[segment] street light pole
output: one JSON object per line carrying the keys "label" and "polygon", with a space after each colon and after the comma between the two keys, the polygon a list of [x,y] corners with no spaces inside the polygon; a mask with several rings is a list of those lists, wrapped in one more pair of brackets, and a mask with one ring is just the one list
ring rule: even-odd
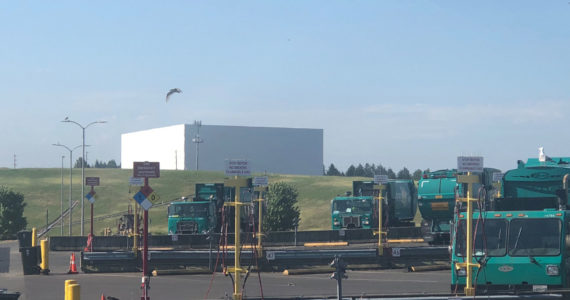
{"label": "street light pole", "polygon": [[[73,169],[72,160],[72,152],[76,149],[82,146],[80,145],[79,145],[72,149],[58,142],[57,144],[51,144],[54,146],[58,146],[63,147],[69,151],[70,167],[70,177],[69,198],[69,236],[73,235],[72,234],[72,167]],[[62,165],[63,167],[63,162]]]}
{"label": "street light pole", "polygon": [[63,208],[63,178],[64,160],[65,156],[62,155],[61,168],[61,197],[60,206],[61,210],[60,217],[61,218],[60,225],[60,235],[63,236],[64,227]]}
{"label": "street light pole", "polygon": [[202,138],[201,140],[199,133],[201,125],[201,121],[194,121],[194,124],[197,128],[197,133],[193,139],[192,140],[196,145],[196,154],[195,158],[196,162],[196,171],[200,170],[199,169],[199,144],[204,142]]}
{"label": "street light pole", "polygon": [[82,159],[81,163],[82,171],[82,181],[81,188],[82,186],[81,195],[81,236],[84,236],[84,200],[85,192],[84,190],[85,184],[85,131],[88,127],[94,124],[101,123],[106,123],[106,121],[95,121],[90,123],[85,126],[83,126],[77,122],[70,120],[67,116],[62,122],[70,123],[74,123],[82,129]]}

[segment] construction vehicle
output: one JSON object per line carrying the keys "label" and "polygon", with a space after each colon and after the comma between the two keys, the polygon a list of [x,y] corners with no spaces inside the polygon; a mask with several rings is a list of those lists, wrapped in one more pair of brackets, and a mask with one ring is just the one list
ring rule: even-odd
{"label": "construction vehicle", "polygon": [[[171,202],[168,208],[168,232],[170,235],[187,234],[205,234],[209,232],[219,232],[223,221],[233,220],[235,213],[233,207],[224,208],[224,202],[233,202],[235,199],[235,188],[231,187],[227,187],[222,183],[197,183],[195,186],[195,195],[190,202],[185,196],[179,201]],[[244,229],[248,227],[250,216],[255,213],[254,204],[252,200],[253,194],[251,183],[248,187],[240,189],[240,202],[252,203],[242,207],[241,221]],[[233,222],[229,221],[228,226],[233,229]]]}
{"label": "construction vehicle", "polygon": [[[348,192],[345,196],[337,196],[331,200],[331,208],[332,230],[345,229],[354,229],[358,228],[367,229],[378,227],[378,203],[379,189],[374,188],[375,184],[374,181],[353,181],[353,189],[352,193]],[[388,180],[382,193],[383,203],[383,227],[407,226],[411,225],[417,209],[417,202],[415,185],[412,180]]]}
{"label": "construction vehicle", "polygon": [[[430,172],[424,172],[418,183],[418,205],[422,218],[422,236],[425,241],[431,244],[449,244],[451,228],[455,209],[455,201],[456,195],[462,195],[464,192],[463,185],[457,184],[456,177],[458,173],[456,169],[446,169]],[[493,168],[483,168],[482,180],[486,189],[485,197],[486,204],[492,199],[490,191],[494,188],[492,184],[492,174],[501,171]],[[477,197],[480,185],[475,185],[475,197]]]}
{"label": "construction vehicle", "polygon": [[[472,234],[467,235],[468,215],[461,206],[455,217],[455,224],[452,236],[452,267],[451,290],[477,293],[514,292],[554,292],[564,288],[568,293],[570,286],[570,265],[568,261],[570,254],[570,212],[568,208],[568,187],[570,175],[570,157],[529,158],[526,163],[518,160],[518,167],[505,173],[501,181],[500,194],[486,205],[482,201],[483,197],[479,196],[472,215]],[[468,246],[466,240],[473,240],[472,251],[467,250]],[[469,271],[465,265],[469,263],[473,264]],[[472,262],[467,260],[472,254]]]}

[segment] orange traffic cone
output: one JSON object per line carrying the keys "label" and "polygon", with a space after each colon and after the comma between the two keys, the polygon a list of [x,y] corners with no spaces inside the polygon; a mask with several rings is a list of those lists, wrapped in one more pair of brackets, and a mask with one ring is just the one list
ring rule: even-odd
{"label": "orange traffic cone", "polygon": [[101,300],[106,300],[105,296],[104,295],[103,293],[101,296]]}
{"label": "orange traffic cone", "polygon": [[76,269],[75,255],[76,254],[72,253],[70,259],[70,268],[68,272],[68,274],[78,274],[77,267]]}

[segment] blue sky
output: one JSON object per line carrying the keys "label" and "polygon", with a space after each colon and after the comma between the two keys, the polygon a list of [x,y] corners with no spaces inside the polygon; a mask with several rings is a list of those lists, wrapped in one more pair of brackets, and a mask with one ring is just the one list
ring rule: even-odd
{"label": "blue sky", "polygon": [[[516,167],[516,160],[537,156],[539,145],[551,156],[570,156],[570,140],[565,130],[570,109],[570,6],[567,1],[142,1],[14,1],[0,3],[0,93],[2,105],[0,167],[13,167],[13,156],[17,155],[17,167],[59,167],[63,149],[50,145],[58,141],[71,147],[81,144],[80,127],[59,122],[66,117],[83,124],[104,119],[109,123],[87,128],[88,160],[120,160],[120,134],[129,132],[202,120],[203,124],[281,127],[324,128],[324,163],[345,170],[350,164],[375,163],[398,170],[405,166],[411,169],[438,169],[455,167],[458,155],[479,155],[485,157],[485,165],[505,170]],[[165,92],[175,86],[184,92],[165,103]]]}

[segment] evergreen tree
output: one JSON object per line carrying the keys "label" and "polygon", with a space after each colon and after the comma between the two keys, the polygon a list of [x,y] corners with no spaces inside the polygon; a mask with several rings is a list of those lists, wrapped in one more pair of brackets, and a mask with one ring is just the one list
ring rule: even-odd
{"label": "evergreen tree", "polygon": [[337,168],[331,163],[326,173],[327,176],[341,176],[341,174]]}
{"label": "evergreen tree", "polygon": [[355,172],[355,176],[362,177],[366,176],[365,175],[365,171],[364,168],[362,164],[360,164],[356,167]]}
{"label": "evergreen tree", "polygon": [[119,168],[119,167],[114,159],[113,159],[108,162],[106,167],[109,168]]}
{"label": "evergreen tree", "polygon": [[412,177],[409,171],[405,166],[403,169],[398,172],[397,177],[399,179],[411,179]]}
{"label": "evergreen tree", "polygon": [[354,177],[356,173],[356,167],[355,169],[354,165],[350,165],[345,174],[346,174],[346,176],[350,177]]}
{"label": "evergreen tree", "polygon": [[366,163],[364,167],[364,172],[365,172],[364,176],[367,177],[374,177],[374,170],[375,168],[374,164],[370,165],[371,164]]}
{"label": "evergreen tree", "polygon": [[[82,167],[82,163],[83,161],[82,157],[79,157],[76,161],[74,167],[75,168],[80,168]],[[89,164],[85,162],[85,168],[90,168]]]}
{"label": "evergreen tree", "polygon": [[396,179],[397,176],[396,175],[392,169],[390,167],[387,171],[388,178],[391,179]]}

